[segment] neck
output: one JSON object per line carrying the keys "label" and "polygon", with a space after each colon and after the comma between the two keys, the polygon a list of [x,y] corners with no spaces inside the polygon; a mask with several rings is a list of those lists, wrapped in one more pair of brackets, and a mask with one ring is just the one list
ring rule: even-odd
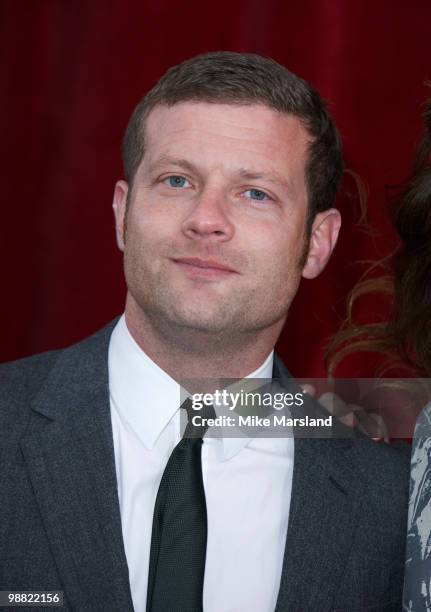
{"label": "neck", "polygon": [[159,324],[145,315],[135,302],[128,300],[126,304],[125,318],[128,329],[137,344],[156,364],[175,380],[196,379],[243,378],[258,368],[265,360],[273,348],[282,328],[284,320],[268,329],[239,334],[231,333],[214,333],[182,327],[169,325],[165,322]]}

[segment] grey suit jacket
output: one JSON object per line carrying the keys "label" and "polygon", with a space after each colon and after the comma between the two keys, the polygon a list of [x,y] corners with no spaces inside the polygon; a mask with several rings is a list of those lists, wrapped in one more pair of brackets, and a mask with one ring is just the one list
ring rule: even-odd
{"label": "grey suit jacket", "polygon": [[[114,612],[132,612],[133,608],[122,536],[110,415],[107,356],[110,335],[113,327],[113,322],[95,335],[72,347],[3,365],[0,369],[0,590],[64,590],[64,610]],[[409,449],[393,448],[364,439],[296,439],[292,494],[284,561],[276,611],[296,612],[314,611],[401,610],[409,469]],[[288,374],[280,360],[276,359],[274,373],[276,377],[287,378]]]}

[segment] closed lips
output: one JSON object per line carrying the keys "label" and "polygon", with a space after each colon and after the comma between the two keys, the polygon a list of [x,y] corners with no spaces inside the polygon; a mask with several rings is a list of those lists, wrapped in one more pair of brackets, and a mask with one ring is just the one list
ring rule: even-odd
{"label": "closed lips", "polygon": [[173,259],[176,263],[188,265],[197,267],[205,269],[211,269],[224,271],[229,272],[237,272],[229,267],[216,261],[212,260],[202,260],[195,258],[180,258],[178,259]]}

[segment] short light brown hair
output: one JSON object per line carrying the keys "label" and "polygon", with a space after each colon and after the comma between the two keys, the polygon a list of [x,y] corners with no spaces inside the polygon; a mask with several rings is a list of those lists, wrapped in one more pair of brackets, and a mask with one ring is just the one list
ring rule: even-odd
{"label": "short light brown hair", "polygon": [[309,84],[273,60],[254,54],[227,52],[213,52],[194,57],[169,69],[166,73],[138,104],[129,121],[123,141],[123,161],[126,180],[132,185],[137,170],[143,158],[145,150],[145,122],[151,110],[160,105],[169,107],[181,102],[192,101],[240,105],[261,104],[280,112],[296,116],[300,119],[311,137],[308,161],[306,165],[305,176],[309,203],[308,212],[309,226],[316,213],[330,208],[333,204],[343,170],[343,164],[340,138],[322,98]]}

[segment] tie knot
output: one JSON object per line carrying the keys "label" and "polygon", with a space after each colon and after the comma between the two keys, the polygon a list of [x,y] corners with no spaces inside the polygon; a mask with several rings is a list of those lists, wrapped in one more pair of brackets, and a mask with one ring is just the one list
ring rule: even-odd
{"label": "tie knot", "polygon": [[203,438],[209,426],[208,419],[216,419],[216,414],[213,405],[204,405],[198,409],[193,408],[192,402],[191,398],[187,398],[181,406],[181,408],[185,410],[187,415],[187,425],[182,438]]}

